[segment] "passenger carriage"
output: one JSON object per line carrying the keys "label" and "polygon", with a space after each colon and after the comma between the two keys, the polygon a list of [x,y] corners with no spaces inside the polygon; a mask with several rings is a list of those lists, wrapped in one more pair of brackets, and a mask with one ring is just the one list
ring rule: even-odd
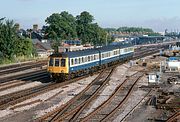
{"label": "passenger carriage", "polygon": [[48,72],[49,72],[51,77],[55,79],[57,81],[64,81],[65,79],[69,79],[86,74],[88,74],[96,71],[97,70],[110,66],[129,59],[133,56],[134,49],[132,44],[130,43],[121,43],[117,45],[111,45],[98,48],[84,50],[78,51],[69,52],[53,54],[50,57],[49,55]]}

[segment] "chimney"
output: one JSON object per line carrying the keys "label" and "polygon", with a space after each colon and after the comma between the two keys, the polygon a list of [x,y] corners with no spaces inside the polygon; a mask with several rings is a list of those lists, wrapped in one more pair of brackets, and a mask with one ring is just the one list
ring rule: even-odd
{"label": "chimney", "polygon": [[20,24],[19,23],[15,23],[14,28],[15,26],[16,31],[20,30]]}
{"label": "chimney", "polygon": [[38,31],[38,24],[34,24],[33,27],[33,31]]}

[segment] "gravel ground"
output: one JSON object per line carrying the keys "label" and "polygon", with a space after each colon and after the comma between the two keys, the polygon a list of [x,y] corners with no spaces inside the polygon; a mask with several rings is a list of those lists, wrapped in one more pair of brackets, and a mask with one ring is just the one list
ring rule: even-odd
{"label": "gravel ground", "polygon": [[37,117],[39,117],[45,114],[50,111],[54,110],[55,108],[60,106],[66,103],[76,95],[82,91],[89,83],[91,83],[92,80],[96,78],[94,77],[97,77],[97,75],[90,77],[83,80],[81,80],[75,83],[73,83],[69,85],[68,84],[69,88],[68,86],[61,95],[61,97],[62,95],[64,99],[61,99],[61,101],[59,103],[55,104],[49,108],[48,109],[44,109],[39,111],[37,111]]}
{"label": "gravel ground", "polygon": [[37,86],[42,85],[42,83],[40,82],[32,82],[30,83],[29,83],[19,86],[8,89],[0,92],[0,96],[8,94],[19,91],[23,90]]}
{"label": "gravel ground", "polygon": [[112,118],[114,119],[113,122],[118,122],[122,121],[122,120],[126,115],[126,113],[127,115],[129,111],[130,112],[136,105],[137,104],[141,101],[146,94],[147,92],[140,90],[133,92],[131,96],[127,101],[125,104],[124,103],[121,110],[119,110],[120,114],[118,113],[119,114],[116,118]]}
{"label": "gravel ground", "polygon": [[116,70],[111,77],[111,81],[110,79],[109,84],[107,84],[107,87],[103,90],[95,101],[89,106],[88,107],[88,111],[86,108],[82,113],[84,114],[80,116],[83,117],[84,117],[90,113],[96,108],[109,98],[111,94],[112,94],[119,84],[121,84],[126,78],[126,76],[129,76],[135,73],[136,71],[131,70],[130,66],[127,64],[123,64],[125,65],[122,65],[116,68]]}
{"label": "gravel ground", "polygon": [[[25,101],[17,104],[15,106],[31,102],[39,99],[43,101],[42,102],[38,102],[33,104],[17,108],[13,110],[10,110],[10,108],[14,106],[12,106],[5,110],[1,111],[0,112],[0,117],[1,115],[0,121],[3,122],[9,122],[11,121],[16,122],[33,121],[33,119],[34,119],[43,115],[50,111],[51,111],[57,107],[58,107],[64,104],[74,97],[74,95],[75,95],[82,91],[97,75],[94,75],[94,76],[86,78],[76,82],[77,83],[72,83],[66,86],[52,90],[46,93],[42,94],[38,96]],[[60,92],[61,90],[62,92],[53,98],[49,100],[47,100],[57,93]]]}
{"label": "gravel ground", "polygon": [[[139,81],[137,84],[135,89],[134,90],[134,91],[129,98],[125,104],[124,103],[122,107],[113,117],[113,122],[117,122],[122,121],[123,118],[137,105],[144,97],[148,92],[148,91],[141,90],[140,88],[137,88],[143,85],[147,85],[146,86],[148,85],[148,80],[146,75],[144,75]],[[144,101],[145,100],[141,101],[144,102]]]}

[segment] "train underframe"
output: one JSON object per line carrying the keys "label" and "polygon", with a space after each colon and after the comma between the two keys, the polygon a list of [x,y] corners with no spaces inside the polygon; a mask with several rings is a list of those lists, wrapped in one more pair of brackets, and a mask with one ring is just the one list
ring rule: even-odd
{"label": "train underframe", "polygon": [[67,73],[51,73],[50,75],[51,79],[55,82],[61,82],[72,79],[78,77],[86,75],[94,75],[92,74],[98,71],[102,70],[111,66],[121,63],[123,63],[131,59],[133,57],[129,57],[123,60],[118,60],[110,62],[106,64],[103,64],[99,66],[95,66],[87,69],[79,70],[75,72]]}

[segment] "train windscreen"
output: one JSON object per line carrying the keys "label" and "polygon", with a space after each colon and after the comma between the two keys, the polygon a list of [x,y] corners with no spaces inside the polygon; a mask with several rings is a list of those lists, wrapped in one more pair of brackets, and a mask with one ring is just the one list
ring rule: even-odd
{"label": "train windscreen", "polygon": [[59,59],[55,59],[55,66],[58,67],[59,67]]}
{"label": "train windscreen", "polygon": [[64,67],[65,67],[65,64],[66,60],[65,59],[61,59],[61,66]]}
{"label": "train windscreen", "polygon": [[49,62],[49,66],[53,66],[54,59],[52,58],[50,58]]}

